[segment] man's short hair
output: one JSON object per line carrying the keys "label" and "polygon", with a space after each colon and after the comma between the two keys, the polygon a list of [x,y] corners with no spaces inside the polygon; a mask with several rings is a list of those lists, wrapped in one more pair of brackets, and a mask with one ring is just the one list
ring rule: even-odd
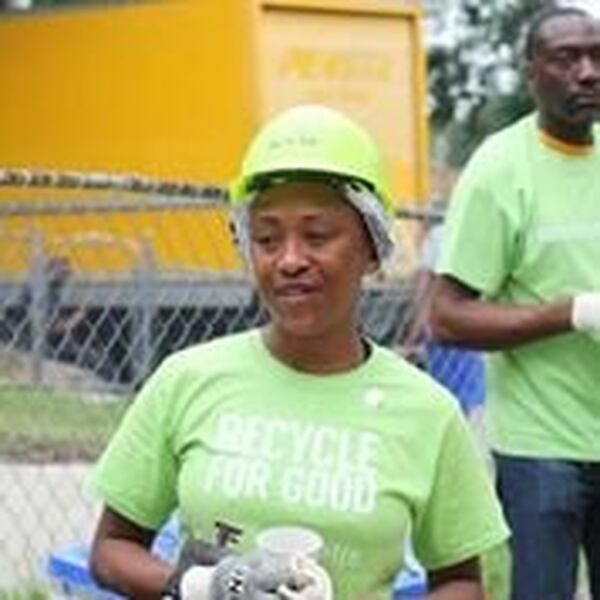
{"label": "man's short hair", "polygon": [[592,15],[584,9],[576,6],[559,6],[555,4],[543,8],[534,15],[529,25],[524,41],[523,55],[527,62],[533,59],[537,50],[540,32],[545,23],[555,18],[559,18],[565,16],[576,16],[592,18]]}

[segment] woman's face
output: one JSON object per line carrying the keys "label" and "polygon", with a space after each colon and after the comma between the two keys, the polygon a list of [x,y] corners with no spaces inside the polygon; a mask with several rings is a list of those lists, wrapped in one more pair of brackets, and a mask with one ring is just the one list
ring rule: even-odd
{"label": "woman's face", "polygon": [[250,256],[259,292],[275,327],[281,332],[289,335],[310,337],[356,330],[356,311],[362,276],[378,267],[372,245],[360,216],[354,208],[339,196],[338,192],[326,184],[314,182],[307,183],[293,182],[274,186],[266,190],[252,205],[250,219]]}

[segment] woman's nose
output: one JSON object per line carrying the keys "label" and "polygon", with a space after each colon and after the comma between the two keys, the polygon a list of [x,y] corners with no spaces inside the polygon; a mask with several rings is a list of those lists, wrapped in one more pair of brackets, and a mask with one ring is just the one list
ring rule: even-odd
{"label": "woman's nose", "polygon": [[308,259],[305,246],[300,239],[290,238],[285,240],[282,245],[279,260],[279,268],[288,272],[293,272],[304,268],[308,263]]}

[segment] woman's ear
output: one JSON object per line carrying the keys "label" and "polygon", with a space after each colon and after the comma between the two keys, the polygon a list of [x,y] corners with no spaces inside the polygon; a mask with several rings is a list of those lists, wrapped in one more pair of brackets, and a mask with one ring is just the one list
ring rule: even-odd
{"label": "woman's ear", "polygon": [[365,264],[365,274],[372,274],[376,272],[381,265],[374,242],[365,225],[362,232],[363,236],[363,250],[365,253],[366,266]]}

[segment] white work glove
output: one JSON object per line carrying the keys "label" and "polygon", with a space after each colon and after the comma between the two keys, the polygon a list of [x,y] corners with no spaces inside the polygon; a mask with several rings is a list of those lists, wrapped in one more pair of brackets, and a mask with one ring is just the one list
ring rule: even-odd
{"label": "white work glove", "polygon": [[596,332],[600,333],[600,292],[587,292],[576,295],[573,299],[572,305],[571,320],[572,325],[575,330],[587,332]]}
{"label": "white work glove", "polygon": [[293,556],[276,556],[263,551],[259,551],[244,555],[231,555],[219,561],[216,566],[194,565],[173,575],[162,597],[172,600],[332,600],[331,583],[326,572],[312,560]]}
{"label": "white work glove", "polygon": [[311,558],[299,557],[292,557],[292,568],[296,575],[297,581],[301,584],[296,586],[297,589],[291,589],[286,586],[282,587],[278,592],[279,597],[285,600],[333,600],[333,594],[332,583],[327,571]]}

